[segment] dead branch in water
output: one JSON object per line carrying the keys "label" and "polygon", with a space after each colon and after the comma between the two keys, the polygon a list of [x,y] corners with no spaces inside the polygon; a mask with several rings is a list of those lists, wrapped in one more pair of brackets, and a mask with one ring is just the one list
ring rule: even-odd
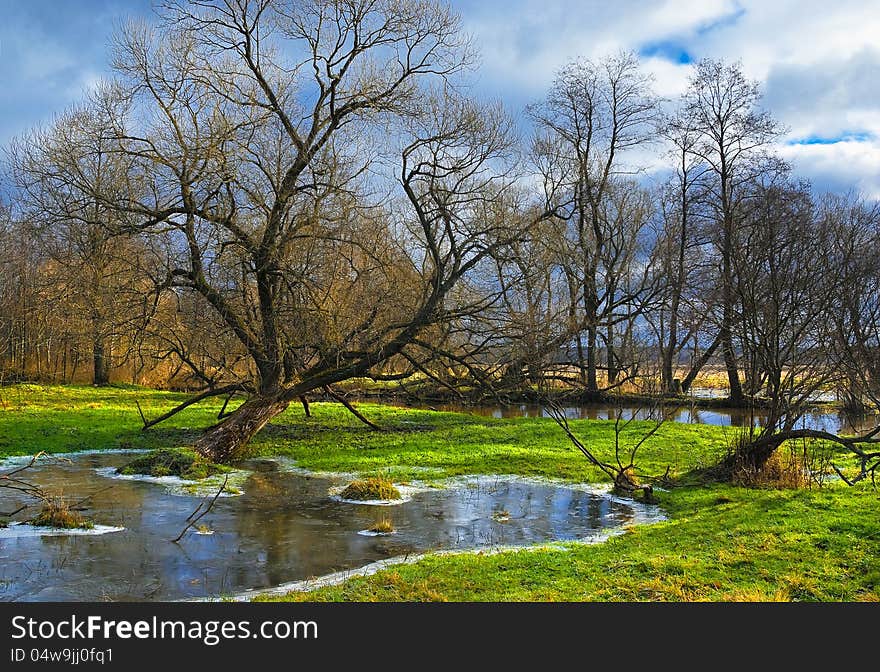
{"label": "dead branch in water", "polygon": [[[0,487],[21,493],[26,496],[31,497],[41,502],[46,502],[50,497],[43,488],[21,477],[22,474],[33,467],[40,458],[48,456],[46,452],[41,451],[32,457],[28,463],[12,470],[4,474],[0,474]],[[11,512],[0,512],[0,515],[9,518],[27,509],[31,505],[25,504]]]}
{"label": "dead branch in water", "polygon": [[177,543],[181,540],[187,531],[192,527],[204,516],[211,510],[221,494],[225,489],[227,485],[229,476],[227,474],[224,479],[223,483],[208,504],[206,508],[202,511],[201,510],[204,505],[204,501],[200,502],[199,505],[187,519],[188,523],[177,537],[171,542]]}

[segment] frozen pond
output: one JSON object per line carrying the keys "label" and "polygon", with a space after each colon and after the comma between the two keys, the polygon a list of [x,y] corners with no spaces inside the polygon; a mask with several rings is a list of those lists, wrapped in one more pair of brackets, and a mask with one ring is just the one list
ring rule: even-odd
{"label": "frozen pond", "polygon": [[[390,557],[442,549],[465,549],[596,537],[621,526],[661,518],[658,508],[620,501],[588,488],[571,488],[517,478],[489,477],[455,480],[443,488],[416,488],[407,501],[393,507],[345,503],[331,495],[346,479],[318,477],[286,471],[270,460],[251,463],[252,472],[243,483],[241,496],[221,498],[199,523],[206,525],[205,535],[191,530],[178,545],[173,542],[202,498],[180,494],[160,483],[106,478],[96,470],[125,464],[132,455],[92,453],[73,457],[68,461],[45,463],[29,472],[30,479],[60,490],[73,502],[92,494],[83,513],[99,524],[125,527],[120,531],[100,535],[40,536],[0,533],[0,600],[53,601],[102,600],[171,600],[229,595],[358,567]],[[371,536],[361,533],[382,520],[390,520],[396,530],[389,536]],[[0,510],[12,510],[16,500],[8,496],[0,499]]]}

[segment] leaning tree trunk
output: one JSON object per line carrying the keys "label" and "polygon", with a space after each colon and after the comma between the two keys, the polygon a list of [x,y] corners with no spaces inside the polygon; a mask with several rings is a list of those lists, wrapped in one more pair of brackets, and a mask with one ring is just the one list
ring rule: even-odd
{"label": "leaning tree trunk", "polygon": [[290,402],[271,397],[257,396],[248,400],[223,421],[209,429],[195,444],[195,450],[204,457],[216,463],[225,464],[234,463],[246,457],[249,442],[271,419],[286,410]]}
{"label": "leaning tree trunk", "polygon": [[743,440],[719,465],[722,474],[727,478],[732,478],[738,474],[755,474],[760,473],[773,453],[785,442],[788,433],[781,432],[757,437],[752,440]]}

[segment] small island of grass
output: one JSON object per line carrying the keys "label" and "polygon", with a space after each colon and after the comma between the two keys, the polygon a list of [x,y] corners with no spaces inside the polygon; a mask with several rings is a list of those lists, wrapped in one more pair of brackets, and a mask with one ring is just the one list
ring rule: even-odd
{"label": "small island of grass", "polygon": [[156,450],[136,459],[117,470],[120,475],[144,475],[156,477],[169,476],[176,476],[186,480],[199,480],[232,470],[228,467],[212,463],[191,450],[174,448]]}
{"label": "small island of grass", "polygon": [[94,524],[77,512],[70,509],[69,505],[60,498],[46,500],[40,513],[30,522],[31,526],[64,529],[94,529]]}
{"label": "small island of grass", "polygon": [[381,535],[386,535],[394,533],[394,527],[392,521],[386,518],[376,522],[367,530],[370,532]]}
{"label": "small island of grass", "polygon": [[379,477],[372,477],[361,480],[356,480],[351,483],[339,494],[342,499],[361,501],[382,500],[397,500],[401,499],[401,492],[394,486],[390,480]]}

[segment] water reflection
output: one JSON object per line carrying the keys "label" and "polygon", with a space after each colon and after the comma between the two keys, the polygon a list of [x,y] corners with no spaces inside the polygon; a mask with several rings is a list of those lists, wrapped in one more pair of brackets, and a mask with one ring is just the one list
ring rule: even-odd
{"label": "water reflection", "polygon": [[[103,479],[93,469],[124,464],[130,456],[94,453],[34,469],[34,479],[76,500],[91,495],[86,513],[98,523],[126,526],[124,531],[101,536],[0,538],[0,600],[57,601],[90,600],[164,600],[221,595],[308,578],[398,555],[445,548],[465,548],[499,544],[521,544],[586,537],[602,529],[635,521],[646,512],[599,494],[514,479],[488,478],[464,480],[459,487],[417,493],[411,501],[392,507],[372,507],[331,501],[327,491],[334,481],[280,471],[262,463],[245,484],[243,496],[218,500],[213,510],[200,521],[215,532],[211,535],[188,534],[180,545],[172,543],[199,499],[169,494],[162,486],[136,481]],[[388,537],[365,537],[357,532],[389,517],[396,531]],[[8,509],[13,497],[0,498],[0,510]]]}
{"label": "water reflection", "polygon": [[[753,423],[760,425],[766,421],[766,414],[735,408],[701,408],[688,406],[676,409],[669,415],[668,420],[682,423],[742,427],[746,427]],[[848,414],[844,412],[819,410],[807,413],[797,426],[833,432],[855,433],[868,431],[880,424],[880,415],[868,414]],[[537,417],[551,417],[544,407],[538,404],[486,405],[471,405],[449,403],[432,405],[435,410],[461,412],[497,418]],[[568,419],[610,420],[615,418],[618,409],[612,406],[599,404],[567,405],[564,410]],[[625,406],[620,409],[623,421],[633,418],[645,420],[655,419],[659,413],[643,407]]]}

